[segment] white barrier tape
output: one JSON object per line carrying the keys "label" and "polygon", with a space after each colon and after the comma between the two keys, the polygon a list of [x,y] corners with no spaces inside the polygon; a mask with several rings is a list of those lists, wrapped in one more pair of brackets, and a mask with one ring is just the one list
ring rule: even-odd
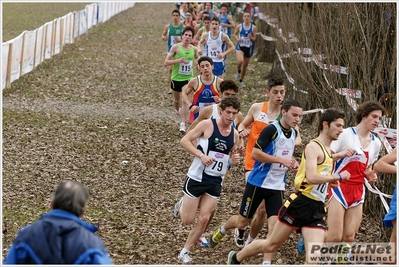
{"label": "white barrier tape", "polygon": [[261,35],[262,38],[267,41],[277,41],[277,39],[269,36],[263,35],[262,33],[258,32],[257,31],[256,35]]}
{"label": "white barrier tape", "polygon": [[361,93],[363,93],[359,90],[347,88],[337,88],[339,89],[335,89],[338,94],[346,96],[347,95],[351,97],[352,98],[361,98]]}
{"label": "white barrier tape", "polygon": [[384,197],[392,199],[392,195],[390,195],[383,193],[374,185],[374,188],[369,184],[366,178],[364,178],[366,187],[369,191],[375,194],[378,194],[383,205],[386,211],[387,214],[389,210],[389,206],[386,201]]}
{"label": "white barrier tape", "polygon": [[377,133],[378,136],[384,146],[388,153],[391,153],[393,149],[391,145],[388,141],[386,137],[384,135]]}
{"label": "white barrier tape", "polygon": [[323,76],[327,84],[330,88],[334,90],[339,94],[344,96],[348,96],[352,98],[361,98],[361,91],[359,90],[346,88],[342,88],[334,89],[330,84],[324,72],[323,71]]}
{"label": "white barrier tape", "polygon": [[305,115],[313,113],[319,112],[323,113],[324,111],[324,109],[323,109],[317,108],[319,109],[315,109],[304,111],[303,110],[302,115]]}
{"label": "white barrier tape", "polygon": [[376,128],[372,131],[378,134],[384,135],[387,138],[392,138],[396,139],[397,137],[397,131],[398,130],[394,129],[380,126]]}

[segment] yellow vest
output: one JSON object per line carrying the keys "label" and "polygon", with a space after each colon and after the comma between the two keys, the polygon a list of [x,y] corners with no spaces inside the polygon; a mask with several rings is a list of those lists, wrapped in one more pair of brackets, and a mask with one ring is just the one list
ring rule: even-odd
{"label": "yellow vest", "polygon": [[[305,196],[311,199],[324,202],[327,194],[328,183],[318,184],[308,184],[306,177],[306,161],[305,154],[303,151],[300,166],[296,175],[295,180],[295,187]],[[309,142],[316,142],[322,149],[325,156],[322,163],[317,165],[316,173],[324,175],[331,175],[333,170],[334,165],[332,156],[328,152],[323,144],[317,139],[314,139]]]}

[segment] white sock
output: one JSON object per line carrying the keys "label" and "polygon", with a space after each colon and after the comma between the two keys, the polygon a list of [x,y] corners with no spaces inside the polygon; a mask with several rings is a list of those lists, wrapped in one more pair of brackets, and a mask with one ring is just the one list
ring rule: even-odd
{"label": "white sock", "polygon": [[245,243],[246,246],[250,244],[254,239],[255,241],[255,238],[252,238],[249,234],[248,237]]}
{"label": "white sock", "polygon": [[185,254],[187,254],[191,251],[187,250],[189,249],[183,248],[180,253],[179,255],[182,256]]}
{"label": "white sock", "polygon": [[270,261],[264,260],[266,261],[263,261],[262,265],[271,265],[271,261]]}
{"label": "white sock", "polygon": [[222,234],[226,234],[226,229],[225,231],[224,225],[222,225],[220,231]]}

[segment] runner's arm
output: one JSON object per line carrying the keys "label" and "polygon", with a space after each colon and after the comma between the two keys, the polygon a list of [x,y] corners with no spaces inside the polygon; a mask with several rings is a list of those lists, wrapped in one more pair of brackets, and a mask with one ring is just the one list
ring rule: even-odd
{"label": "runner's arm", "polygon": [[212,105],[206,107],[200,112],[198,116],[194,121],[189,127],[187,130],[187,132],[188,132],[194,128],[200,122],[206,119],[209,119],[212,113],[213,107]]}

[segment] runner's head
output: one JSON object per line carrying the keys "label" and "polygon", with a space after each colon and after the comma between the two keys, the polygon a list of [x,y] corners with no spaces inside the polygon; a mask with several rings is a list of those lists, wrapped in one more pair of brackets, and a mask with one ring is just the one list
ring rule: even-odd
{"label": "runner's head", "polygon": [[249,22],[251,21],[251,13],[248,11],[244,11],[243,14],[243,21],[248,23]]}
{"label": "runner's head", "polygon": [[218,17],[213,17],[211,20],[210,24],[211,26],[211,30],[216,31],[220,30],[219,29],[220,23],[220,21]]}
{"label": "runner's head", "polygon": [[269,104],[270,102],[276,105],[281,105],[281,104],[284,99],[286,91],[285,88],[284,84],[284,80],[281,78],[272,78],[268,80],[268,89],[266,89],[266,94],[269,98]]}
{"label": "runner's head", "polygon": [[282,104],[281,107],[281,117],[280,121],[281,125],[285,128],[293,128],[297,126],[297,125],[300,121],[302,113],[302,108],[300,104],[297,100],[293,99],[285,99]]}
{"label": "runner's head", "polygon": [[172,12],[172,17],[173,21],[177,23],[179,20],[180,22],[180,13],[178,9],[174,9]]}
{"label": "runner's head", "polygon": [[319,118],[319,123],[318,130],[319,134],[324,131],[331,140],[337,140],[339,135],[340,134],[341,134],[343,130],[344,122],[345,115],[343,111],[334,108],[330,108],[323,111]]}
{"label": "runner's head", "polygon": [[187,26],[183,29],[182,34],[182,36],[184,36],[186,32],[191,32],[191,37],[189,38],[193,38],[195,32],[194,28],[190,27],[192,26]]}
{"label": "runner's head", "polygon": [[236,83],[232,80],[224,80],[220,85],[221,98],[227,97],[228,96],[232,96],[237,94],[239,89]]}
{"label": "runner's head", "polygon": [[228,10],[228,5],[226,3],[222,3],[220,7],[220,10],[222,14],[226,14]]}
{"label": "runner's head", "polygon": [[378,127],[379,122],[381,118],[385,113],[385,109],[380,102],[376,101],[366,101],[358,106],[355,117],[356,121],[357,125],[358,124],[363,120],[367,123],[365,124],[370,124],[371,129],[369,130],[373,130],[372,126]]}
{"label": "runner's head", "polygon": [[201,73],[203,75],[211,74],[214,67],[213,62],[213,61],[210,57],[204,56],[203,56],[198,59],[198,69]]}

